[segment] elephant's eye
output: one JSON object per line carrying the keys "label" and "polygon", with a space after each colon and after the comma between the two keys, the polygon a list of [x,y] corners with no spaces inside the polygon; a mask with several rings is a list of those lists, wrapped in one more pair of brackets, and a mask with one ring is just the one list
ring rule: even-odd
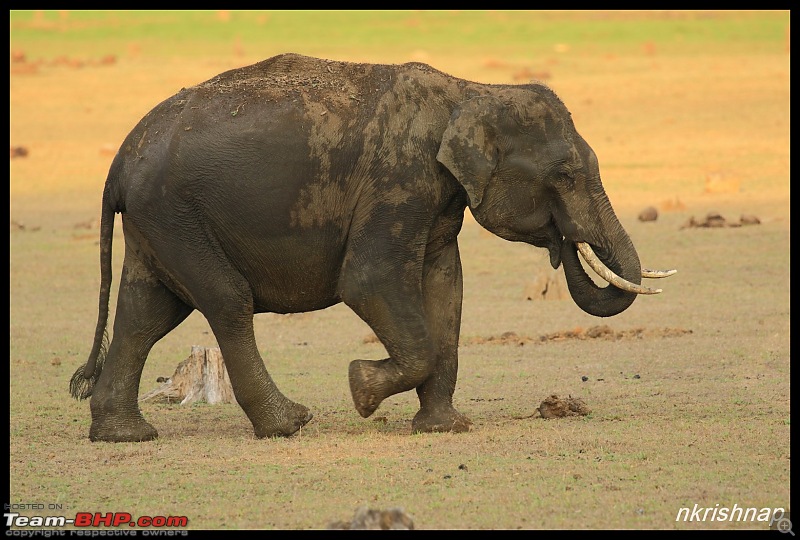
{"label": "elephant's eye", "polygon": [[575,183],[576,173],[572,168],[566,167],[562,167],[559,171],[559,178],[561,182],[565,185],[569,187],[573,187]]}

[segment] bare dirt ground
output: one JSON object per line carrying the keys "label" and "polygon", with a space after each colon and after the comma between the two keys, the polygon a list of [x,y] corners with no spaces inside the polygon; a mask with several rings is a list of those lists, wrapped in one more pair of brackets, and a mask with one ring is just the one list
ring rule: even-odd
{"label": "bare dirt ground", "polygon": [[[547,70],[548,81],[571,109],[578,129],[598,154],[608,194],[647,268],[678,268],[678,274],[659,283],[662,295],[640,298],[625,313],[604,321],[585,315],[562,293],[559,274],[550,271],[544,251],[499,240],[467,218],[461,236],[465,281],[461,363],[455,404],[476,423],[470,435],[408,436],[417,398],[409,393],[389,399],[376,413],[379,422],[360,419],[353,409],[346,383],[347,362],[355,358],[382,358],[382,346],[369,339],[370,330],[343,306],[299,316],[261,315],[256,318],[257,337],[271,371],[286,394],[312,408],[315,418],[297,438],[278,442],[256,441],[239,408],[143,406],[144,414],[160,431],[160,441],[145,446],[88,444],[89,405],[68,399],[67,380],[89,351],[97,313],[99,204],[105,174],[118,144],[147,110],[181,88],[261,57],[153,62],[134,56],[82,64],[55,62],[33,69],[12,60],[10,88],[10,293],[11,501],[65,501],[72,510],[185,513],[200,528],[314,528],[351,515],[357,504],[406,507],[420,528],[651,528],[736,527],[742,524],[675,523],[677,508],[694,505],[785,506],[789,503],[790,346],[789,53],[729,57],[722,54],[668,57],[645,48],[623,55],[574,56],[556,51],[545,66],[506,65],[498,58],[427,57],[435,67],[474,80],[511,83],[524,66],[532,73]],[[194,345],[215,346],[203,317],[195,315],[155,347],[145,369],[141,392],[157,387],[156,377],[169,375]],[[549,395],[582,397],[592,414],[548,421],[528,418]],[[693,218],[700,222],[711,212],[737,223],[742,215],[757,215],[759,223],[738,227],[684,227]],[[249,499],[266,511],[220,510],[213,501]],[[124,244],[117,223],[114,280],[118,281]],[[214,487],[210,501],[191,494],[207,481]],[[91,475],[106,492],[93,492],[78,478]],[[654,222],[636,218],[649,205],[659,212]],[[237,473],[235,482],[216,485],[217,476]]]}

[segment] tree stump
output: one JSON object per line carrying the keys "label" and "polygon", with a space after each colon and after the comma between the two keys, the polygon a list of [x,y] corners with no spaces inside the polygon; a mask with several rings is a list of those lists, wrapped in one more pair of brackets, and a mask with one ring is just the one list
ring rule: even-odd
{"label": "tree stump", "polygon": [[564,273],[549,268],[540,272],[533,282],[527,284],[524,289],[524,297],[528,300],[558,300],[569,299],[570,296]]}
{"label": "tree stump", "polygon": [[198,346],[192,346],[191,355],[178,365],[172,377],[168,379],[159,387],[147,393],[139,398],[139,402],[152,401],[172,403],[177,402],[184,405],[200,401],[204,401],[210,404],[221,403],[234,403],[235,399],[233,391],[221,352],[219,348],[206,348]]}

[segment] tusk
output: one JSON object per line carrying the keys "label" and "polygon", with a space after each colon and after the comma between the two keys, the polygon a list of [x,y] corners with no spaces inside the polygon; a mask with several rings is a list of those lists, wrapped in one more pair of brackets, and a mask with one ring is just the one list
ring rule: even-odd
{"label": "tusk", "polygon": [[640,294],[654,294],[661,293],[663,289],[654,289],[632,283],[618,276],[608,268],[604,264],[595,254],[589,245],[584,242],[576,242],[576,246],[586,262],[597,274],[610,284],[620,289],[630,292]]}
{"label": "tusk", "polygon": [[677,271],[676,269],[666,270],[656,270],[646,269],[642,268],[642,277],[647,278],[661,278],[668,277],[676,273]]}

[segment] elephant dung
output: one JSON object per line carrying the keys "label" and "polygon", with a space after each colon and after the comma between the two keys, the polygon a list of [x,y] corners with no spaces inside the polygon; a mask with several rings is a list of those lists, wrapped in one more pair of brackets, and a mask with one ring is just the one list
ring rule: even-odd
{"label": "elephant dung", "polygon": [[23,146],[10,146],[10,157],[11,159],[19,157],[23,157],[23,158],[28,156],[29,152],[27,148]]}
{"label": "elephant dung", "polygon": [[743,214],[740,218],[739,222],[729,222],[719,213],[712,211],[707,214],[706,218],[702,221],[697,220],[693,215],[687,221],[680,229],[691,228],[712,228],[735,227],[740,227],[744,225],[756,225],[762,222],[757,216],[748,214]]}
{"label": "elephant dung", "polygon": [[585,416],[591,413],[591,411],[583,400],[579,398],[568,397],[567,399],[561,399],[557,394],[553,394],[542,401],[538,409],[540,416],[545,419],[558,418],[569,416]]}
{"label": "elephant dung", "polygon": [[658,210],[653,206],[648,206],[641,211],[638,216],[638,220],[644,222],[656,221],[658,217]]}
{"label": "elephant dung", "polygon": [[760,219],[756,215],[743,214],[740,218],[740,223],[743,225],[755,225],[761,223]]}

